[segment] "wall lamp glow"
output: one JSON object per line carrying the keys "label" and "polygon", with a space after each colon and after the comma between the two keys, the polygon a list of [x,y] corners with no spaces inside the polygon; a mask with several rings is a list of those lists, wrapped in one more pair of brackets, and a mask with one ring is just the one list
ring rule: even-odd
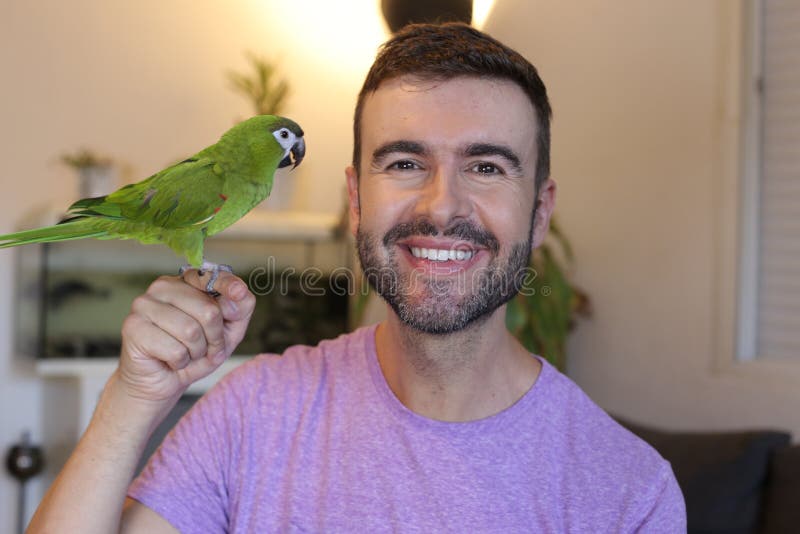
{"label": "wall lamp glow", "polygon": [[478,28],[482,28],[494,4],[494,0],[381,0],[381,8],[385,19],[392,33],[397,31],[407,24],[415,22],[446,22],[455,21],[469,23]]}

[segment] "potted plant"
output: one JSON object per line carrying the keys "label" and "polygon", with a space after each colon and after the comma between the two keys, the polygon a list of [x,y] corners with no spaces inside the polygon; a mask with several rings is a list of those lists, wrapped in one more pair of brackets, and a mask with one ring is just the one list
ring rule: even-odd
{"label": "potted plant", "polygon": [[103,196],[115,190],[117,186],[116,173],[112,162],[110,158],[98,155],[88,149],[84,148],[70,154],[62,154],[61,161],[77,171],[79,179],[79,197],[82,198]]}
{"label": "potted plant", "polygon": [[[289,93],[289,83],[284,79],[278,77],[276,67],[265,59],[249,51],[246,56],[250,65],[251,72],[244,72],[228,71],[227,76],[232,89],[246,97],[250,103],[255,115],[279,115],[283,110],[286,98]],[[269,197],[261,203],[262,207],[280,211],[291,208],[295,180],[275,180]]]}
{"label": "potted plant", "polygon": [[246,55],[252,69],[252,74],[228,71],[228,80],[235,91],[244,95],[251,103],[254,113],[258,115],[264,114],[277,115],[282,111],[285,100],[289,93],[289,83],[284,79],[278,79],[275,67],[265,59],[256,55],[250,51]]}
{"label": "potted plant", "polygon": [[526,285],[525,289],[508,303],[506,317],[506,326],[529,351],[542,356],[563,372],[566,365],[566,340],[578,317],[588,317],[591,313],[590,301],[587,294],[571,282],[568,273],[574,261],[573,253],[569,242],[554,217],[550,225],[550,230],[545,243],[533,252],[530,264],[535,275]]}

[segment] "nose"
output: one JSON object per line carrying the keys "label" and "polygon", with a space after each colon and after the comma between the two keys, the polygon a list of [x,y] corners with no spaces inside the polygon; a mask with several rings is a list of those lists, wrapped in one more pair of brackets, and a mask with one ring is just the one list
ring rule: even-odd
{"label": "nose", "polygon": [[418,215],[426,216],[439,228],[444,229],[451,225],[455,219],[469,217],[471,210],[471,204],[468,192],[459,174],[455,169],[443,165],[436,168],[424,183],[416,207]]}

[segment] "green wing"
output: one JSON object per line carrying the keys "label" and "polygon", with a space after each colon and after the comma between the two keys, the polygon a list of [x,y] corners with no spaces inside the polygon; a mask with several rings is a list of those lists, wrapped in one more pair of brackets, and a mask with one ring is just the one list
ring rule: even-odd
{"label": "green wing", "polygon": [[210,221],[223,205],[227,197],[223,194],[224,178],[221,169],[210,158],[191,158],[165,169],[143,181],[128,185],[106,196],[79,200],[69,207],[69,214],[78,217],[97,217],[122,223],[134,223],[133,227],[152,229],[176,229],[202,225]]}

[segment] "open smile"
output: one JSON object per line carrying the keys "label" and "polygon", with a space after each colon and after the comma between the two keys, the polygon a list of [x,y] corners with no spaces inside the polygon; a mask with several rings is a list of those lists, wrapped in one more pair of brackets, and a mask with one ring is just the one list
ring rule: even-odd
{"label": "open smile", "polygon": [[444,249],[413,247],[408,247],[415,258],[427,259],[431,261],[437,261],[441,262],[446,261],[465,261],[471,259],[475,252],[471,250],[455,249]]}
{"label": "open smile", "polygon": [[439,274],[448,274],[467,269],[475,263],[483,250],[463,241],[444,242],[429,238],[411,238],[397,243],[409,262],[413,267]]}

